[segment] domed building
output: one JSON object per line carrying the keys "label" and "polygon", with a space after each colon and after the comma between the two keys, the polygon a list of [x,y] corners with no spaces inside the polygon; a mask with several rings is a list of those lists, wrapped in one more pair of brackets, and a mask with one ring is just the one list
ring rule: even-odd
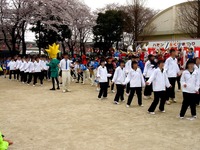
{"label": "domed building", "polygon": [[179,11],[183,5],[184,6],[185,6],[189,4],[189,2],[183,2],[185,3],[178,4],[168,8],[161,12],[156,15],[150,21],[146,27],[146,29],[150,29],[151,31],[152,32],[143,33],[143,36],[142,34],[141,39],[143,39],[146,41],[168,41],[185,40],[192,39],[187,33],[183,33],[185,32],[179,30],[178,25],[180,15]]}

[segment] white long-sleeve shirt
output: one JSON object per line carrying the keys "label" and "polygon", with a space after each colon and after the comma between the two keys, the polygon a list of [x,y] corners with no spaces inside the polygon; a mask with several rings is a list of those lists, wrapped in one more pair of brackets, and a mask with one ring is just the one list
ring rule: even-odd
{"label": "white long-sleeve shirt", "polygon": [[29,68],[29,73],[34,73],[34,68],[35,70],[34,65],[34,64],[31,60],[29,63],[30,63]]}
{"label": "white long-sleeve shirt", "polygon": [[35,61],[34,64],[34,72],[36,73],[41,72],[42,69],[41,64],[40,62]]}
{"label": "white long-sleeve shirt", "polygon": [[132,70],[132,60],[128,60],[125,65],[125,69],[126,73],[127,73]]}
{"label": "white long-sleeve shirt", "polygon": [[[195,69],[193,73],[191,73],[187,70],[183,71],[183,74],[182,74],[180,82],[182,87],[182,92],[190,93],[194,93],[198,92],[199,88],[199,79],[200,81],[197,70],[196,71]],[[186,85],[186,87],[183,86]]]}
{"label": "white long-sleeve shirt", "polygon": [[178,66],[177,59],[175,58],[169,57],[166,61],[165,63],[164,70],[166,73],[169,79],[170,78],[176,78],[177,76],[178,73],[179,75],[180,71],[180,70]]}
{"label": "white long-sleeve shirt", "polygon": [[[62,71],[69,71],[71,66],[71,60],[67,59],[69,60],[62,59],[60,62],[60,67]],[[66,65],[66,63],[67,63],[67,64]]]}
{"label": "white long-sleeve shirt", "polygon": [[[198,72],[198,76],[200,80],[200,65],[198,66],[196,65],[194,66],[195,70]],[[199,85],[200,88],[200,85]],[[200,82],[200,81],[199,81]],[[199,83],[200,84],[200,83]]]}
{"label": "white long-sleeve shirt", "polygon": [[155,70],[155,66],[152,64],[150,64],[152,63],[148,60],[145,64],[143,75],[147,78],[151,78],[150,77],[154,71]]}
{"label": "white long-sleeve shirt", "polygon": [[22,61],[19,68],[22,73],[25,69],[25,65],[24,61]]}
{"label": "white long-sleeve shirt", "polygon": [[140,69],[139,68],[136,70],[131,69],[128,74],[128,75],[125,80],[124,84],[126,84],[130,82],[130,86],[131,88],[138,87],[144,87],[145,85],[145,83],[144,78]]}
{"label": "white long-sleeve shirt", "polygon": [[8,63],[8,67],[10,67],[10,70],[16,70],[16,62],[15,61],[11,61]]}
{"label": "white long-sleeve shirt", "polygon": [[103,83],[104,82],[108,82],[108,74],[106,66],[102,67],[103,66],[99,66],[97,70],[97,78],[100,80],[98,81]]}
{"label": "white long-sleeve shirt", "polygon": [[166,74],[167,73],[163,71],[163,73],[160,68],[157,68],[157,70],[156,68],[147,82],[150,84],[153,83],[152,86],[153,84],[153,91],[156,92],[162,91],[166,91],[166,87],[169,88],[171,86],[169,82],[168,78]]}
{"label": "white long-sleeve shirt", "polygon": [[113,82],[116,84],[123,84],[125,82],[126,76],[125,68],[121,68],[120,66],[116,68],[112,81]]}
{"label": "white long-sleeve shirt", "polygon": [[41,60],[40,63],[41,69],[44,70],[45,70],[46,65],[47,66],[44,60]]}
{"label": "white long-sleeve shirt", "polygon": [[29,62],[25,62],[25,68],[24,72],[27,73],[29,73],[29,69],[30,63]]}
{"label": "white long-sleeve shirt", "polygon": [[16,63],[16,69],[19,69],[21,65],[22,61],[21,60],[17,60]]}

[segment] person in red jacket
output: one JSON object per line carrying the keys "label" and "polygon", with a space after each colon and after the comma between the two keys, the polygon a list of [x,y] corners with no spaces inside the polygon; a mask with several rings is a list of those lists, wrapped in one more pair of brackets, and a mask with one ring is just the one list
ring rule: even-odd
{"label": "person in red jacket", "polygon": [[82,64],[85,65],[87,64],[86,55],[83,54],[82,57]]}

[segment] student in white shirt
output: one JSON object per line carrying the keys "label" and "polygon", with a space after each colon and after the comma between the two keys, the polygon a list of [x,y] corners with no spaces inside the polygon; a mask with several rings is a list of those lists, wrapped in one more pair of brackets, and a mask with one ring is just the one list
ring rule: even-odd
{"label": "student in white shirt", "polygon": [[71,65],[71,61],[67,58],[69,58],[67,54],[64,54],[63,57],[64,57],[60,62],[60,68],[62,71],[62,79],[63,93],[67,92],[65,91],[70,92],[69,86],[70,88],[71,74],[70,69]]}
{"label": "student in white shirt", "polygon": [[126,76],[125,67],[124,69],[125,65],[124,61],[121,61],[120,64],[120,66],[116,68],[112,81],[112,82],[116,84],[117,90],[114,100],[114,104],[118,104],[117,105],[119,104],[119,99],[121,99],[121,101],[124,101],[124,90],[125,86],[123,84],[126,78]]}
{"label": "student in white shirt", "polygon": [[37,82],[38,77],[39,78],[41,86],[43,85],[43,81],[41,71],[42,71],[42,67],[40,61],[41,60],[37,57],[35,62],[34,63],[34,81],[33,86],[35,86]]}
{"label": "student in white shirt", "polygon": [[[195,67],[194,65],[195,70],[199,73],[198,74],[200,80],[200,58],[196,58],[195,61]],[[197,106],[200,106],[200,94],[198,94],[197,97],[197,101],[196,102]],[[199,91],[200,93],[200,88]]]}
{"label": "student in white shirt", "polygon": [[28,83],[27,81],[28,85],[32,82],[32,80],[34,73],[34,65],[35,59],[33,58],[30,59],[32,60],[28,63],[30,63],[29,66],[29,70]]}
{"label": "student in white shirt", "polygon": [[43,65],[44,71],[44,79],[45,77],[47,81],[48,79],[48,72],[49,66],[45,65],[48,64],[47,58],[45,57],[43,57],[44,65],[43,63],[44,67]]}
{"label": "student in white shirt", "polygon": [[175,102],[176,102],[175,97],[175,85],[177,78],[177,77],[180,73],[180,71],[176,57],[176,51],[173,49],[171,49],[170,52],[171,56],[165,61],[164,71],[165,71],[168,77],[170,83],[172,87],[173,88],[167,88],[167,92],[166,97],[167,102],[165,103],[170,104],[169,99],[170,97],[172,101]]}
{"label": "student in white shirt", "polygon": [[170,88],[171,85],[170,84],[167,76],[165,72],[164,71],[164,61],[158,61],[158,68],[154,70],[154,71],[149,79],[146,84],[148,86],[152,84],[153,84],[154,98],[154,100],[148,110],[149,113],[154,115],[155,114],[155,110],[160,100],[160,104],[159,109],[161,112],[165,112],[165,108],[164,108],[166,100],[166,88]]}
{"label": "student in white shirt", "polygon": [[128,98],[127,107],[128,108],[129,108],[133,99],[135,92],[136,92],[138,100],[138,104],[139,106],[143,106],[142,101],[142,87],[146,86],[145,85],[144,77],[143,76],[141,71],[138,67],[138,63],[135,61],[133,61],[132,64],[132,70],[130,71],[129,72],[127,77],[126,78],[125,82],[123,84],[125,85],[130,82],[130,94]]}
{"label": "student in white shirt", "polygon": [[11,58],[11,60],[8,64],[9,69],[10,67],[9,76],[10,81],[12,79],[12,75],[14,75],[14,79],[16,79],[16,71],[15,73],[16,67],[16,61],[15,63],[14,58]]}
{"label": "student in white shirt", "polygon": [[22,63],[21,58],[19,55],[16,62],[16,71],[17,79],[19,82],[20,72],[19,68],[21,64]]}
{"label": "student in white shirt", "polygon": [[102,97],[102,95],[104,99],[107,98],[108,84],[108,77],[112,76],[108,74],[107,69],[105,65],[105,60],[101,60],[100,64],[102,64],[98,67],[97,72],[97,77],[99,81],[100,87],[99,95],[98,96],[99,101]]}
{"label": "student in white shirt", "polygon": [[[145,64],[143,75],[144,75],[146,81],[148,81],[148,80],[154,71],[156,67],[156,64],[154,60],[155,59],[154,55],[149,54],[151,55],[148,56],[148,60]],[[145,99],[149,99],[152,94],[153,89],[152,88],[152,84],[149,84],[151,85],[145,87],[144,92],[144,97]]]}
{"label": "student in white shirt", "polygon": [[183,95],[183,100],[182,107],[180,113],[180,119],[184,119],[185,114],[189,106],[190,106],[191,113],[192,117],[191,119],[195,119],[197,118],[196,113],[196,98],[198,93],[199,95],[199,79],[200,81],[197,70],[195,70],[194,66],[194,62],[193,60],[189,60],[186,65],[186,69],[187,70],[183,71],[181,79],[181,83]]}
{"label": "student in white shirt", "polygon": [[[126,62],[125,67],[126,74],[128,74],[132,69],[132,63],[133,61],[137,61],[137,57],[133,55],[134,56],[130,56],[132,57]],[[126,86],[126,95],[129,96],[130,92],[130,84],[129,82]]]}
{"label": "student in white shirt", "polygon": [[26,58],[25,63],[24,77],[24,83],[27,83],[29,74],[29,70],[30,62],[29,64],[30,58]]}
{"label": "student in white shirt", "polygon": [[19,67],[21,79],[20,80],[23,84],[24,81],[24,75],[25,65],[24,61],[25,63],[25,59],[23,58],[21,63]]}

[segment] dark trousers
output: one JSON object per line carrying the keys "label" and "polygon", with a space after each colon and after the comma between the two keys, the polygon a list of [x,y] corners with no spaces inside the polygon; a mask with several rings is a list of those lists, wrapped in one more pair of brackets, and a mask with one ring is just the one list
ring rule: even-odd
{"label": "dark trousers", "polygon": [[117,90],[117,92],[115,96],[114,101],[119,102],[119,100],[120,98],[122,102],[124,99],[124,85],[118,84],[116,84]]}
{"label": "dark trousers", "polygon": [[[153,89],[152,88],[152,84],[151,84],[147,86],[146,86],[144,90],[144,96],[151,96],[152,94]],[[149,78],[145,78],[147,82],[149,79]]]}
{"label": "dark trousers", "polygon": [[134,88],[130,88],[130,96],[129,94],[127,105],[131,105],[131,103],[133,99],[135,92],[136,92],[138,100],[138,105],[142,105],[142,88],[140,87],[136,87]]}
{"label": "dark trousers", "polygon": [[28,77],[29,73],[28,72],[24,72],[24,81],[22,81],[26,83],[28,81]]}
{"label": "dark trousers", "polygon": [[[114,84],[115,86],[114,82],[113,84],[110,85],[112,86],[108,85],[109,88],[110,86],[112,91],[113,89],[114,91]],[[109,78],[108,79],[108,84],[110,83],[110,79],[112,82],[112,77],[111,77]]]}
{"label": "dark trousers", "polygon": [[126,86],[126,93],[128,93],[129,95],[130,89],[130,81]]}
{"label": "dark trousers", "polygon": [[169,81],[172,87],[171,88],[167,88],[166,100],[169,100],[169,98],[175,98],[175,87],[176,79],[178,78],[169,78]]}
{"label": "dark trousers", "polygon": [[56,78],[52,77],[52,81],[53,89],[55,89],[55,80],[57,84],[57,88],[59,88],[59,82],[58,78]]}
{"label": "dark trousers", "polygon": [[71,70],[71,76],[74,78],[72,79],[76,79],[76,76],[75,71]]}
{"label": "dark trousers", "polygon": [[32,81],[33,73],[29,73],[28,80],[27,84],[28,83],[29,85]]}
{"label": "dark trousers", "polygon": [[44,80],[44,70],[42,70],[40,74],[42,75],[40,75],[42,80]]}
{"label": "dark trousers", "polygon": [[77,81],[79,82],[81,78],[82,83],[83,81],[83,72],[79,72],[78,75]]}
{"label": "dark trousers", "polygon": [[48,79],[52,78],[51,77],[51,74],[50,67],[47,72]]}
{"label": "dark trousers", "polygon": [[34,84],[33,82],[34,86],[37,82],[38,77],[40,81],[40,84],[43,84],[42,73],[41,72],[37,72],[35,73],[34,74]]}
{"label": "dark trousers", "polygon": [[43,75],[43,79],[49,80],[48,79],[48,77],[47,70],[44,70],[42,71]]}
{"label": "dark trousers", "polygon": [[183,100],[182,107],[180,113],[180,117],[184,117],[187,110],[190,105],[190,107],[192,116],[196,116],[196,99],[195,101],[196,97],[196,94],[192,93],[189,93],[183,92]]}
{"label": "dark trousers", "polygon": [[20,72],[21,80],[19,81],[23,82],[24,80],[24,71],[22,71]]}
{"label": "dark trousers", "polygon": [[[196,97],[196,105],[200,105],[200,94],[197,94]],[[200,88],[199,91],[200,93]]]}
{"label": "dark trousers", "polygon": [[14,79],[16,79],[16,71],[14,70],[10,70],[9,73],[9,79],[12,79],[12,75],[14,75]]}
{"label": "dark trousers", "polygon": [[154,92],[154,100],[151,105],[149,109],[147,110],[150,112],[154,112],[160,100],[160,104],[159,109],[160,111],[164,111],[165,109],[164,108],[166,100],[166,91],[157,91],[159,92]]}
{"label": "dark trousers", "polygon": [[178,90],[181,90],[181,83],[180,82],[181,76],[178,76],[177,79]]}
{"label": "dark trousers", "polygon": [[100,85],[100,89],[99,93],[98,98],[101,98],[103,96],[105,99],[107,97],[108,83],[109,82],[101,82],[99,83]]}
{"label": "dark trousers", "polygon": [[19,69],[17,70],[16,71],[17,80],[19,80],[20,74],[20,70]]}

